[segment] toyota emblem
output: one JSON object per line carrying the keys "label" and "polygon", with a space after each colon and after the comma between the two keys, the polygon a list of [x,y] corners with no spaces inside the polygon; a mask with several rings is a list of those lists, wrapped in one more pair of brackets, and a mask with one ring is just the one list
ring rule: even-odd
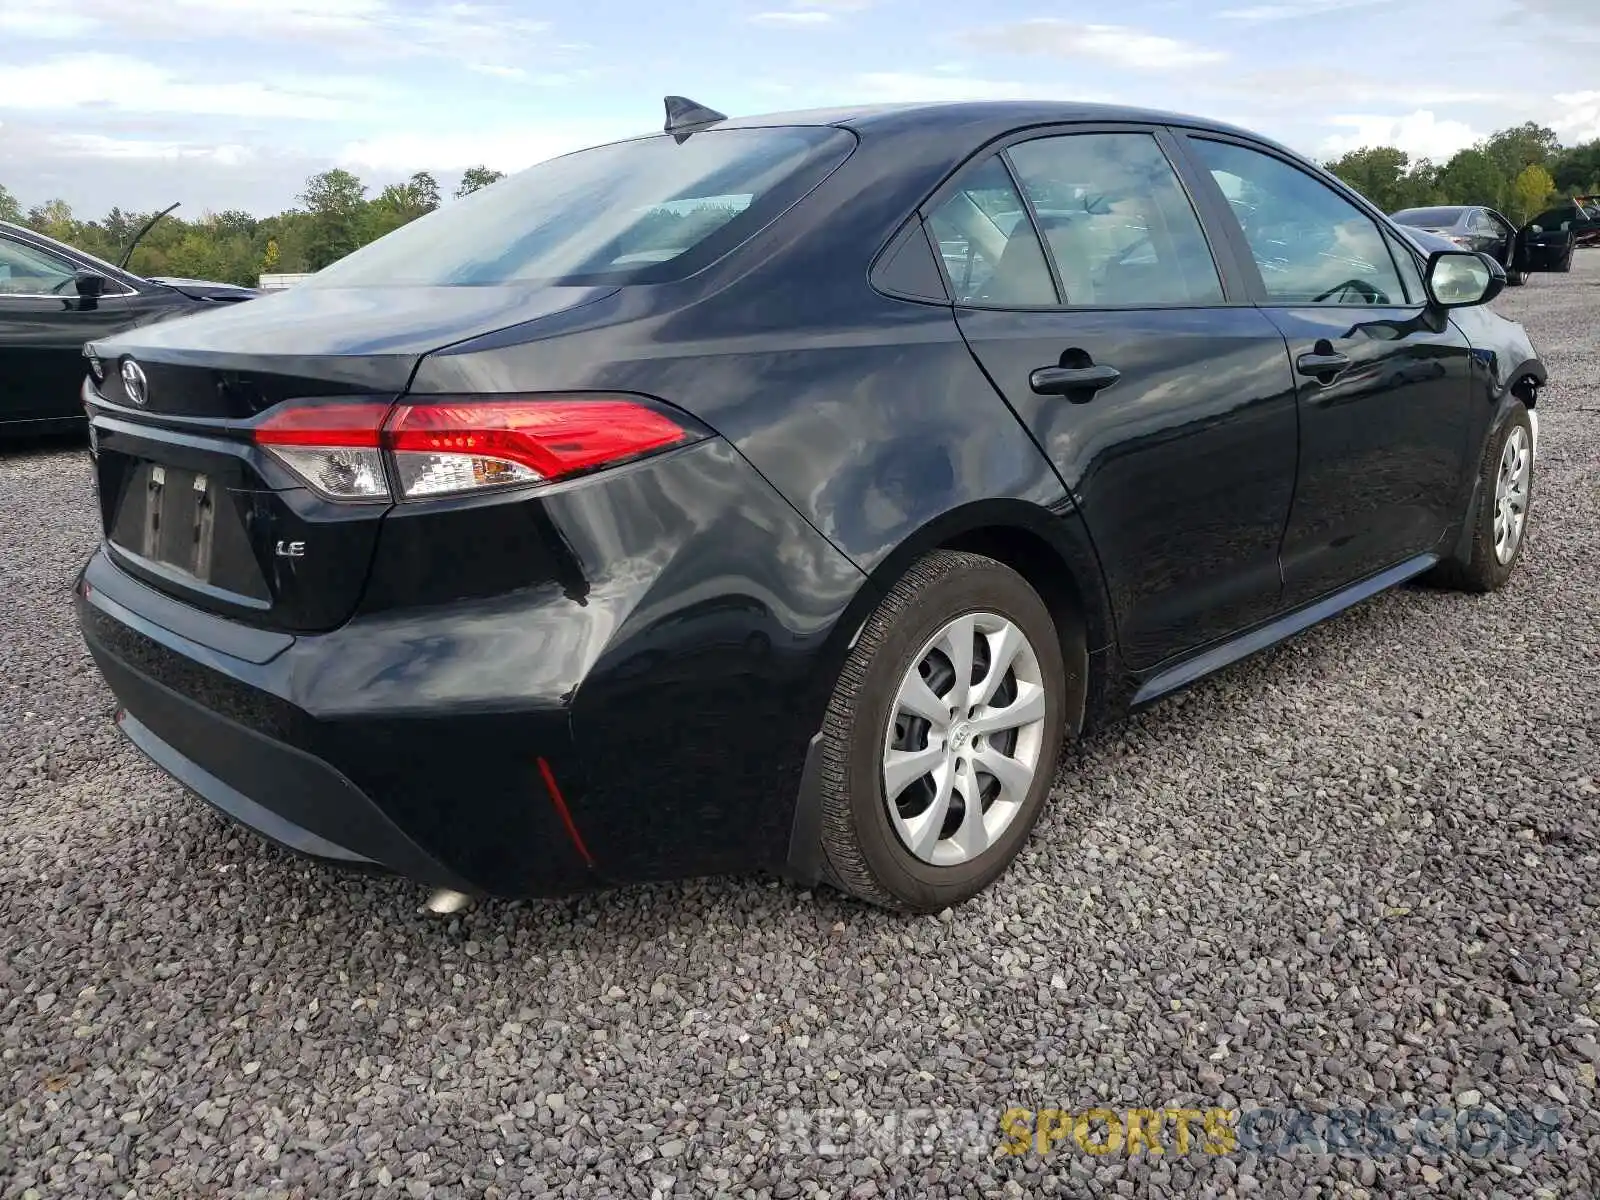
{"label": "toyota emblem", "polygon": [[146,375],[138,363],[131,359],[125,359],[121,366],[121,375],[127,398],[131,404],[141,407],[146,405],[148,397]]}

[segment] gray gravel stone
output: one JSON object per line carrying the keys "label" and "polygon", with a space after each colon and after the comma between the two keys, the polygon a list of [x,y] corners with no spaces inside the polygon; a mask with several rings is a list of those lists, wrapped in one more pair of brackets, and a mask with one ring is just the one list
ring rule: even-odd
{"label": "gray gravel stone", "polygon": [[[968,907],[924,919],[899,919],[770,881],[721,879],[541,904],[487,905],[442,924],[419,917],[416,888],[309,866],[226,824],[141,759],[112,728],[113,704],[76,635],[67,592],[99,534],[82,446],[32,443],[0,450],[0,1029],[0,1189],[6,1196],[476,1197],[1168,1195],[1175,1196],[1595,1195],[1600,1189],[1594,1065],[1600,1050],[1600,251],[1584,251],[1572,275],[1540,275],[1496,304],[1527,323],[1549,362],[1531,542],[1509,588],[1477,599],[1413,587],[1389,594],[1068,751],[1051,809],[1008,877]],[[1390,1113],[1394,1152],[1361,1162],[1328,1147],[1215,1155],[1151,1155],[1090,1157],[1067,1134],[1048,1158],[996,1154],[1003,1109],[1205,1107],[1220,1101],[1246,1109]],[[1420,1113],[1461,1099],[1528,1117],[1555,1140],[1536,1152],[1433,1153]],[[911,1108],[933,1114],[886,1131],[881,1118]],[[963,1141],[963,1112],[988,1122]]]}

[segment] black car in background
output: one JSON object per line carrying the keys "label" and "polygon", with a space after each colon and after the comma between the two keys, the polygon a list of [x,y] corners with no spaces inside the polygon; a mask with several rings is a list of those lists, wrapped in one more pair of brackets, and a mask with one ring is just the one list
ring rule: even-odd
{"label": "black car in background", "polygon": [[83,570],[75,603],[89,648],[119,702],[119,727],[155,762],[222,811],[304,854],[389,868],[456,893],[528,896],[761,867],[889,906],[926,912],[965,900],[997,877],[1025,843],[1054,784],[1062,743],[1409,578],[1481,592],[1505,583],[1522,549],[1533,480],[1533,406],[1546,373],[1522,328],[1484,306],[1503,283],[1496,265],[1468,250],[1422,252],[1364,200],[1304,158],[1245,131],[1171,113],[1061,103],[917,104],[738,119],[670,100],[667,133],[569,154],[476,193],[356,252],[290,292],[96,342],[103,373],[85,382],[105,540]]}
{"label": "black car in background", "polygon": [[1445,238],[1456,246],[1484,253],[1500,264],[1512,286],[1523,285],[1531,273],[1570,270],[1572,240],[1559,232],[1539,227],[1540,217],[1520,228],[1496,210],[1483,206],[1436,206],[1402,210],[1390,215],[1397,224],[1426,231]]}
{"label": "black car in background", "polygon": [[85,343],[131,328],[252,298],[257,292],[233,285],[181,279],[145,279],[28,229],[0,221],[0,435],[84,426],[85,418],[81,395]]}

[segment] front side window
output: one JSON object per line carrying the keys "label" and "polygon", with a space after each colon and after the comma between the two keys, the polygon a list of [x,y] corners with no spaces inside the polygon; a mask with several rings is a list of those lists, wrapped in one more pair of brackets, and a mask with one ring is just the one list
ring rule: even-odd
{"label": "front side window", "polygon": [[1061,282],[1064,303],[1071,306],[1126,306],[1222,303],[1224,292],[1201,226],[1174,171],[1153,135],[1145,133],[1084,133],[1043,138],[1014,145],[1008,151],[1017,177],[1034,209]]}
{"label": "front side window", "polygon": [[705,129],[681,141],[663,134],[584,150],[545,162],[444,206],[340,260],[301,285],[309,287],[434,286],[488,286],[524,283],[561,284],[645,282],[681,276],[731,249],[812,188],[847,157],[856,144],[853,134],[831,126]]}
{"label": "front side window", "polygon": [[968,170],[956,183],[954,192],[931,214],[928,224],[956,304],[1002,307],[1054,306],[1059,301],[1034,226],[1002,160],[992,156]]}
{"label": "front side window", "polygon": [[1192,137],[1189,146],[1220,188],[1242,230],[1271,302],[1301,305],[1404,305],[1405,293],[1390,254],[1374,220],[1312,175],[1270,155],[1238,145]]}
{"label": "front side window", "polygon": [[1534,218],[1531,224],[1538,225],[1543,231],[1555,231],[1569,229],[1576,214],[1573,208],[1561,208],[1548,210]]}
{"label": "front side window", "polygon": [[26,244],[0,236],[0,295],[74,295],[75,270],[70,263]]}

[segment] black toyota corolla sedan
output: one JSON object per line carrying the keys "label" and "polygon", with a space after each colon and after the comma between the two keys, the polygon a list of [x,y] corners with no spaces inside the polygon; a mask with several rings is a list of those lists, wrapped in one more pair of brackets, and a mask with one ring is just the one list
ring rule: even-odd
{"label": "black toyota corolla sedan", "polygon": [[253,297],[256,291],[228,284],[182,279],[147,279],[28,229],[0,221],[0,435],[84,427],[85,413],[79,396],[84,373],[83,348],[87,342],[145,324]]}
{"label": "black toyota corolla sedan", "polygon": [[226,814],[307,855],[389,869],[458,895],[527,896],[754,868],[833,885],[888,908],[933,911],[979,892],[1016,856],[1048,799],[1062,742],[1415,576],[1479,592],[1505,582],[1526,539],[1535,445],[1531,411],[1546,373],[1522,329],[1485,309],[1504,277],[1475,252],[1422,252],[1367,203],[1303,158],[1245,131],[1164,113],[1051,103],[934,104],[739,119],[671,100],[667,132],[559,157],[416,221],[284,294],[98,343],[99,371],[85,382],[105,535],[77,587],[80,622],[130,739],[167,771]]}

